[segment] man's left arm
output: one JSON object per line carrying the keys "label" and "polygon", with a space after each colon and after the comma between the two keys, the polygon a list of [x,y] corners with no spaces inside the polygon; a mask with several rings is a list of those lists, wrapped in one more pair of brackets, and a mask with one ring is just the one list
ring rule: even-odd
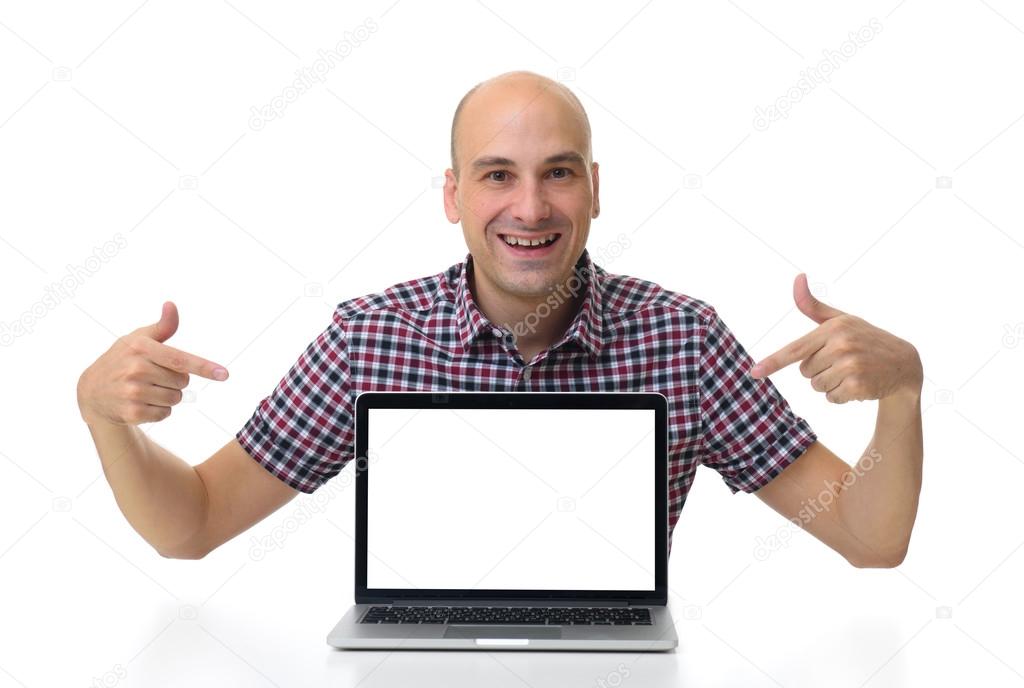
{"label": "man's left arm", "polygon": [[852,467],[817,441],[769,483],[755,492],[765,503],[843,555],[849,562],[860,567],[894,567],[905,558],[917,511],[922,475],[923,447],[920,406],[923,371],[918,351],[909,343],[854,316],[828,306],[811,295],[803,273],[794,282],[794,298],[800,310],[818,323],[818,328],[766,358],[751,369],[752,377],[762,378],[800,360],[800,370],[816,391],[823,392],[830,403],[875,399],[879,402],[874,434],[860,458]]}

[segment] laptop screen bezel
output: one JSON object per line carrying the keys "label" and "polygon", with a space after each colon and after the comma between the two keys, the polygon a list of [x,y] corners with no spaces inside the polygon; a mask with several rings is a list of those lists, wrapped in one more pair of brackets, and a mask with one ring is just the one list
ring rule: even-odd
{"label": "laptop screen bezel", "polygon": [[367,457],[368,447],[367,421],[370,409],[402,408],[406,409],[488,409],[645,409],[655,411],[655,507],[653,516],[655,532],[654,590],[411,589],[367,588],[369,460],[355,460],[356,482],[355,599],[357,604],[382,603],[405,600],[535,600],[594,601],[611,600],[654,605],[667,605],[668,539],[667,398],[660,393],[642,392],[606,393],[601,392],[362,392],[356,398],[355,457]]}

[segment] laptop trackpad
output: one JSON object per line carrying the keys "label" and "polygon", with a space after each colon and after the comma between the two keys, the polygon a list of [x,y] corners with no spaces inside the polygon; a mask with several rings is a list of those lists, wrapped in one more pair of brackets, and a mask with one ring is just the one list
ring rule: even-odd
{"label": "laptop trackpad", "polygon": [[450,625],[445,632],[444,638],[473,638],[496,639],[561,639],[561,629],[556,627],[502,626],[479,625]]}

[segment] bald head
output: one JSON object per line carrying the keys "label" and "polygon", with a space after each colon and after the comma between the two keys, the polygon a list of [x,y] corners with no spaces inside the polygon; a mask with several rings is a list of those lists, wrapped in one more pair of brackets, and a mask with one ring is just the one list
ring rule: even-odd
{"label": "bald head", "polygon": [[[572,120],[573,126],[582,132],[586,150],[581,151],[589,164],[592,160],[591,131],[589,120],[583,106],[572,91],[557,81],[529,71],[514,71],[504,73],[477,84],[464,95],[456,108],[451,127],[451,166],[456,179],[460,173],[459,146],[462,142],[460,122],[465,114],[487,113],[515,102],[522,108],[537,102],[552,108],[560,116]],[[468,155],[473,155],[475,151],[468,151]]]}

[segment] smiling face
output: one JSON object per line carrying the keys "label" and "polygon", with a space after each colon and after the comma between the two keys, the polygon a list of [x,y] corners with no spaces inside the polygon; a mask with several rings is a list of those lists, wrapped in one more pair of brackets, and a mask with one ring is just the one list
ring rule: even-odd
{"label": "smiling face", "polygon": [[[453,224],[461,221],[465,240],[474,261],[474,286],[481,304],[507,299],[527,302],[541,300],[569,277],[586,244],[591,220],[598,215],[598,164],[592,162],[588,126],[582,109],[557,83],[529,73],[511,73],[481,84],[466,100],[457,118],[457,133],[453,141],[453,169],[447,170],[444,193],[446,215]],[[550,240],[548,244],[531,248],[523,244]]]}

